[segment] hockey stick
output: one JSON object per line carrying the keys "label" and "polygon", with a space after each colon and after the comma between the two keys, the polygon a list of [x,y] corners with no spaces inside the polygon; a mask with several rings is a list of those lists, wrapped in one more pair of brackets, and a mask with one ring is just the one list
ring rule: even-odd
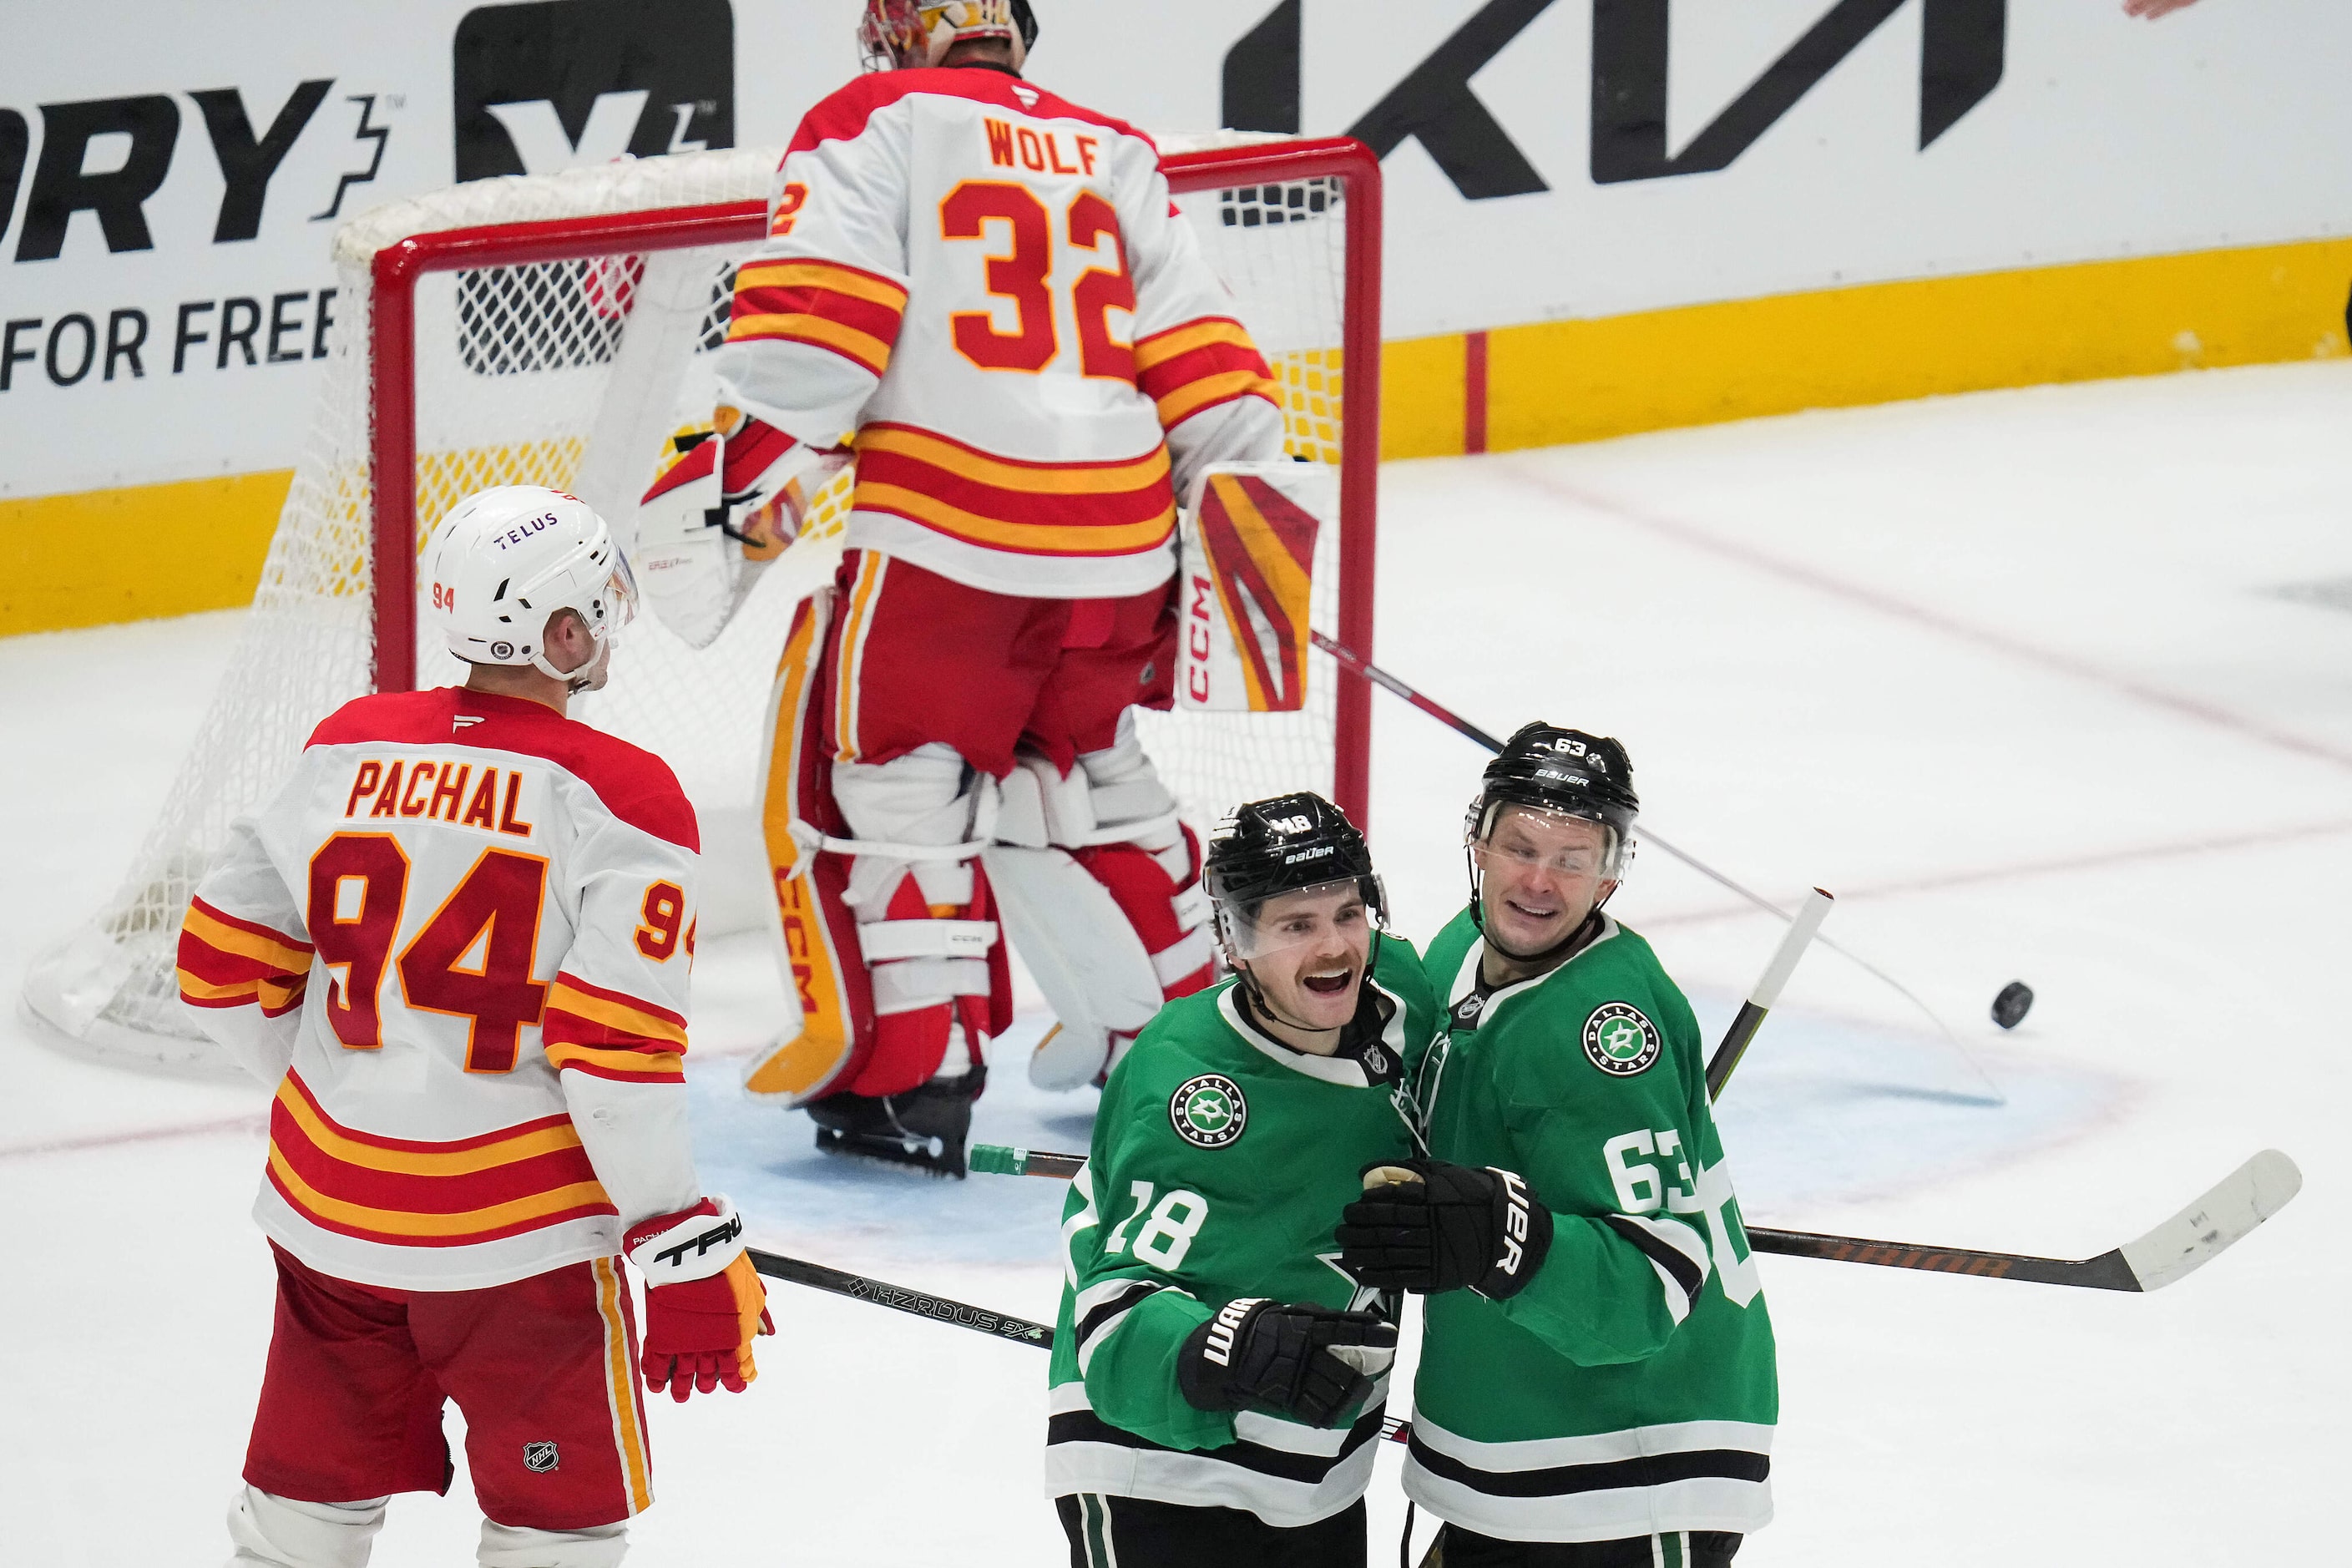
{"label": "hockey stick", "polygon": [[[1347,669],[1401,698],[1488,751],[1500,753],[1503,743],[1332,638],[1310,628],[1312,643]],[[1898,994],[1931,1022],[1989,1089],[1993,1105],[2006,1105],[2006,1098],[1943,1019],[1923,999],[1894,977],[1844,946],[1823,936],[1821,942]],[[1663,838],[1645,826],[1638,836],[1641,842],[1655,847],[1754,906],[1790,922],[1797,918],[1758,893]]]}
{"label": "hockey stick", "polygon": [[746,1249],[754,1268],[761,1275],[815,1289],[1045,1350],[1052,1349],[1055,1333],[1050,1326],[942,1298],[822,1265],[756,1248]]}
{"label": "hockey stick", "polygon": [[1805,901],[1768,965],[1738,1011],[1706,1070],[1706,1080],[1710,1100],[1717,1100],[1791,974],[1803,952],[1815,936],[1832,902],[1832,895],[1816,887]]}
{"label": "hockey stick", "polygon": [[[2244,1237],[2298,1194],[2302,1180],[2298,1168],[2283,1152],[2263,1150],[2179,1213],[2131,1242],[2089,1259],[2074,1260],[1750,1227],[1745,1232],[1754,1252],[2093,1289],[2147,1293],[2174,1283]],[[971,1151],[971,1169],[980,1172],[1069,1179],[1085,1163],[1084,1157],[979,1144]]]}

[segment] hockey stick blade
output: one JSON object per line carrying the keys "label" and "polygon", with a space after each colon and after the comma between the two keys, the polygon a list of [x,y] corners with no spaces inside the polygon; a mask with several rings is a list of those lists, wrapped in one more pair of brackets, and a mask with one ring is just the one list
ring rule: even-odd
{"label": "hockey stick blade", "polygon": [[2278,1212],[2300,1192],[2301,1172],[2288,1156],[2277,1150],[2263,1150],[2174,1217],[2118,1249],[2142,1290],[2155,1290],[2187,1276],[2251,1232]]}
{"label": "hockey stick blade", "polygon": [[2134,1241],[2089,1259],[2073,1260],[1748,1227],[1750,1247],[1757,1252],[2117,1291],[2148,1292],[2176,1282],[2237,1242],[2285,1205],[2300,1190],[2302,1177],[2291,1159],[2274,1149],[2255,1155],[2188,1207]]}
{"label": "hockey stick blade", "polygon": [[1054,1342],[1054,1330],[1049,1326],[803,1260],[756,1248],[746,1249],[755,1269],[763,1276],[816,1289],[999,1338],[1050,1350]]}

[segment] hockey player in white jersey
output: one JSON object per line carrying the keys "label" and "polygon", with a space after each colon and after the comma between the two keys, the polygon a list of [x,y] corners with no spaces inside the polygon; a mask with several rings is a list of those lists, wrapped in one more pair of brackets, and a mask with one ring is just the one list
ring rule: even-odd
{"label": "hockey player in white jersey", "polygon": [[789,541],[810,494],[854,455],[857,471],[845,558],[833,590],[803,606],[778,680],[765,823],[786,958],[798,989],[801,1024],[748,1074],[751,1089],[811,1109],[821,1146],[961,1173],[971,1102],[984,1082],[986,1042],[1011,1020],[1003,934],[1013,936],[1060,1022],[1031,1062],[1032,1078],[1057,1089],[1094,1082],[1164,1001],[1201,989],[1213,974],[1196,843],[1135,737],[1131,708],[1170,706],[1176,649],[1172,582],[1177,499],[1206,464],[1281,455],[1280,394],[1171,199],[1153,143],[1131,127],[1026,83],[1020,73],[1035,30],[1025,0],[870,1],[860,35],[874,70],[807,114],[774,178],[767,242],[739,268],[728,341],[718,353],[719,437],[692,448],[648,493],[642,521],[649,600],[689,642],[708,641],[741,598],[745,570]]}
{"label": "hockey player in white jersey", "polygon": [[[270,802],[239,823],[186,912],[179,950],[180,990],[214,1037],[276,1091],[256,1218],[269,1238],[278,1277],[275,1329],[232,1529],[236,1565],[359,1568],[394,1492],[446,1489],[452,1472],[441,1408],[454,1398],[466,1416],[468,1470],[484,1515],[479,1562],[509,1568],[606,1568],[624,1554],[626,1521],[652,1500],[640,1376],[676,1397],[748,1384],[765,1299],[730,1205],[700,1187],[690,1154],[682,1071],[698,865],[696,816],[660,760],[563,716],[570,694],[600,686],[633,593],[627,564],[600,518],[572,496],[519,486],[468,498],[437,529],[425,558],[434,618],[473,673],[466,687],[362,697],[322,721]],[[621,1257],[644,1275],[646,1322],[640,1348]]]}

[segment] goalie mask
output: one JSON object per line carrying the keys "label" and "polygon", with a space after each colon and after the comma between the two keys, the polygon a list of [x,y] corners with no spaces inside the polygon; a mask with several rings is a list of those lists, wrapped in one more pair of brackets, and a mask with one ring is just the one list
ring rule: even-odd
{"label": "goalie mask", "polygon": [[[538,486],[512,486],[483,490],[460,501],[435,529],[424,554],[429,622],[440,629],[452,654],[471,664],[530,666],[580,690],[601,683],[604,658],[634,612],[636,592],[629,564],[601,516],[572,495]],[[574,671],[560,670],[548,662],[542,637],[551,615],[568,608],[585,622],[598,652]]]}
{"label": "goalie mask", "polygon": [[1001,40],[1010,47],[1010,65],[1018,72],[1039,31],[1028,0],[952,0],[950,4],[926,5],[911,0],[868,0],[857,34],[864,65],[868,71],[939,66],[954,44],[964,41]]}

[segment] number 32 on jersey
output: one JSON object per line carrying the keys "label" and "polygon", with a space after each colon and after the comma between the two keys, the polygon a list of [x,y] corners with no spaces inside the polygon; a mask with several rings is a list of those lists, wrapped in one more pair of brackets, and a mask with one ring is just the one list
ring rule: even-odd
{"label": "number 32 on jersey", "polygon": [[969,180],[956,186],[940,204],[941,237],[949,242],[979,241],[1003,247],[985,253],[986,292],[1011,305],[1009,331],[1003,307],[950,314],[954,341],[961,355],[981,369],[1038,374],[1054,363],[1063,349],[1054,288],[1057,239],[1108,264],[1087,268],[1070,286],[1068,310],[1078,338],[1080,375],[1133,383],[1136,372],[1131,342],[1112,331],[1109,312],[1124,312],[1131,322],[1137,301],[1118,217],[1110,203],[1093,191],[1079,191],[1056,216],[1032,188],[1014,181]]}

